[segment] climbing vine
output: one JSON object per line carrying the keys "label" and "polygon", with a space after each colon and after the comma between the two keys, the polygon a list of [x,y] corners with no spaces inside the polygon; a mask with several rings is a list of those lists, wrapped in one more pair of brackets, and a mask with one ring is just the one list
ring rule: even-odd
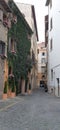
{"label": "climbing vine", "polygon": [[13,73],[15,77],[15,82],[17,87],[18,86],[18,82],[21,77],[23,77],[25,80],[27,77],[27,73],[28,69],[32,67],[31,64],[31,59],[28,66],[26,64],[27,60],[27,56],[29,55],[31,44],[31,42],[28,38],[28,34],[31,35],[32,33],[31,29],[30,31],[29,28],[25,25],[24,20],[15,4],[13,4],[15,3],[11,1],[13,0],[10,0],[9,5],[12,10],[13,14],[15,14],[17,17],[17,23],[13,23],[13,20],[12,22],[11,29],[9,29],[8,36],[8,40],[10,36],[11,37],[14,37],[16,40],[16,53],[15,55],[11,53],[8,51],[8,62],[10,66],[11,64],[13,71]]}

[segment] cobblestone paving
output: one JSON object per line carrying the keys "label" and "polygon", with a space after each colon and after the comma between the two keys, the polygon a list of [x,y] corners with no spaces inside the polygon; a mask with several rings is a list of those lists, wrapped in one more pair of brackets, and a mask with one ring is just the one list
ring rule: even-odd
{"label": "cobblestone paving", "polygon": [[60,130],[60,98],[57,98],[49,94],[44,92],[45,91],[38,89],[40,90],[35,90],[31,95],[21,96],[16,97],[12,99],[7,99],[9,100],[3,101],[1,99],[0,104],[0,130]]}

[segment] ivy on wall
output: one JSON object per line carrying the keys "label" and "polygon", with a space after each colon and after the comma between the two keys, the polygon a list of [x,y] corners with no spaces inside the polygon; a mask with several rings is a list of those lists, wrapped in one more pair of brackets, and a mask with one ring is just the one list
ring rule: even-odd
{"label": "ivy on wall", "polygon": [[31,35],[32,33],[32,32],[26,24],[23,17],[22,16],[19,11],[15,4],[12,0],[10,0],[9,5],[12,10],[13,14],[15,14],[17,17],[17,23],[13,23],[13,22],[12,20],[11,30],[10,28],[8,34],[8,38],[10,37],[14,37],[16,40],[16,44],[17,42],[16,47],[16,53],[15,55],[11,53],[8,51],[8,60],[9,66],[12,66],[14,77],[15,75],[15,80],[16,86],[18,86],[18,82],[21,77],[25,79],[27,78],[27,74],[28,68],[29,70],[32,66],[31,65],[31,59],[28,65],[27,65],[26,61],[27,63],[27,56],[29,55],[31,44],[31,42],[28,38],[28,34]]}

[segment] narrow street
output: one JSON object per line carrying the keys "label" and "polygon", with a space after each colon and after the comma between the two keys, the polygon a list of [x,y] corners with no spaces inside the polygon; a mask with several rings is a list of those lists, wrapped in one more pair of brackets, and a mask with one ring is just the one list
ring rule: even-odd
{"label": "narrow street", "polygon": [[37,89],[39,90],[35,90],[31,95],[19,96],[12,99],[8,99],[4,101],[2,99],[0,102],[0,130],[60,130],[60,99],[50,95],[50,94],[44,92],[44,90]]}

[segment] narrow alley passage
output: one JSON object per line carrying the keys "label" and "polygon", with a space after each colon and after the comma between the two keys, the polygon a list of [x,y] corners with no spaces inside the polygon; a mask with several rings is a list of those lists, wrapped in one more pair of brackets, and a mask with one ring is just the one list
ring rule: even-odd
{"label": "narrow alley passage", "polygon": [[60,130],[60,99],[50,95],[50,94],[47,93],[43,90],[37,89],[39,90],[35,90],[31,95],[20,96],[19,94],[19,96],[12,99],[13,100],[9,99],[5,100],[6,101],[1,100],[0,103],[0,130]]}

